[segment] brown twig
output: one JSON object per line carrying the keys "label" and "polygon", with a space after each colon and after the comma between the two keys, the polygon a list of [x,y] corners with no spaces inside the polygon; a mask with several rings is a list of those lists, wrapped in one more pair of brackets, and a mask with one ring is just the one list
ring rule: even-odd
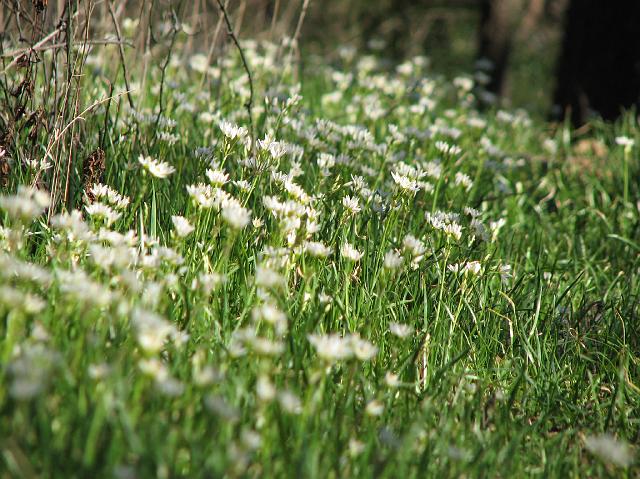
{"label": "brown twig", "polygon": [[[44,46],[46,45],[37,46],[15,50],[11,52],[5,53],[0,54],[0,57],[5,58],[19,56],[27,52],[39,51],[43,51],[61,48],[67,45],[64,43],[56,43],[50,45]],[[125,40],[120,42],[116,40],[89,40],[82,44],[85,45],[116,45],[121,43],[123,46],[133,47],[132,43]]]}
{"label": "brown twig", "polygon": [[249,83],[250,95],[248,100],[245,104],[249,117],[250,136],[252,155],[255,156],[255,140],[252,111],[254,94],[253,79],[244,53],[235,34],[230,20],[222,0],[217,0],[218,5],[224,18],[227,28],[227,33],[231,38],[237,49],[241,58],[242,63],[248,78]]}
{"label": "brown twig", "polygon": [[[10,69],[14,67],[20,60],[25,52],[35,51],[41,47],[45,44],[51,39],[63,31],[67,27],[62,22],[57,28],[42,39],[31,47],[24,49],[22,53],[18,54],[0,74],[6,75]],[[5,56],[10,56],[9,54]]]}
{"label": "brown twig", "polygon": [[130,93],[131,90],[128,79],[128,74],[126,66],[124,50],[122,43],[122,37],[119,25],[112,5],[111,0],[108,0],[108,7],[111,18],[116,32],[116,36],[118,41],[120,59],[122,64],[125,85],[127,92],[127,96],[129,104],[132,110],[135,110],[134,103]]}

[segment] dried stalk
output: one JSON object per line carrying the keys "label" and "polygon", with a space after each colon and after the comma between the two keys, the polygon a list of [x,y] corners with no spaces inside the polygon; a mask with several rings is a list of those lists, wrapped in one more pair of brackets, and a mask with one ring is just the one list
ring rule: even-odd
{"label": "dried stalk", "polygon": [[253,80],[246,58],[237,38],[235,34],[225,7],[223,4],[222,0],[217,0],[218,5],[224,18],[227,28],[227,32],[238,50],[244,68],[248,78],[250,93],[249,100],[244,104],[249,116],[250,137],[252,154],[255,158],[255,139],[253,121],[253,113],[252,115],[254,93]]}
{"label": "dried stalk", "polygon": [[118,41],[119,50],[119,54],[122,66],[125,85],[127,92],[127,98],[130,106],[132,110],[135,110],[134,102],[130,94],[131,90],[128,79],[128,74],[125,59],[124,49],[122,43],[122,37],[120,28],[112,5],[111,0],[108,0],[108,6],[110,15],[116,32],[116,36]]}

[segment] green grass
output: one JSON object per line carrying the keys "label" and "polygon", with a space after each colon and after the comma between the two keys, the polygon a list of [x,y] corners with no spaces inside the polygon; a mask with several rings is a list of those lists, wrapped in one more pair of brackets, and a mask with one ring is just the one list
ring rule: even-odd
{"label": "green grass", "polygon": [[[283,58],[259,46],[247,50],[255,83],[253,119],[257,138],[278,140],[271,151],[259,142],[252,160],[250,141],[224,136],[219,121],[247,126],[247,80],[237,56],[230,53],[219,82],[191,69],[187,60],[168,67],[164,116],[157,118],[160,68],[152,68],[134,99],[145,117],[127,111],[125,97],[86,116],[67,203],[83,213],[74,217],[45,214],[45,205],[17,186],[33,184],[37,172],[25,166],[26,131],[6,147],[13,164],[0,218],[0,469],[2,477],[478,477],[637,477],[636,447],[640,437],[640,324],[638,317],[640,240],[638,126],[631,114],[615,125],[592,124],[590,140],[604,146],[605,154],[577,152],[569,129],[552,132],[523,113],[475,112],[473,94],[416,66],[405,77],[357,63],[307,66],[298,84]],[[92,200],[83,197],[81,162],[105,137],[106,169],[102,182],[130,199],[112,224],[86,210]],[[87,66],[83,105],[107,97],[110,90],[97,79],[109,73],[110,57],[105,53],[102,73]],[[142,154],[173,166],[168,178],[157,178],[137,161]],[[195,201],[186,188],[199,182],[209,186],[208,208]],[[181,238],[171,219],[183,215],[194,229]],[[208,168],[228,175],[228,182],[212,185]],[[328,255],[314,256],[306,241],[322,242]],[[622,134],[637,141],[627,152],[614,139]],[[40,172],[41,184],[52,185],[54,168]],[[348,259],[347,242],[363,255],[356,261]],[[18,216],[13,199],[35,211]],[[43,134],[37,138],[43,152],[50,138]],[[121,74],[113,91],[124,91]]]}

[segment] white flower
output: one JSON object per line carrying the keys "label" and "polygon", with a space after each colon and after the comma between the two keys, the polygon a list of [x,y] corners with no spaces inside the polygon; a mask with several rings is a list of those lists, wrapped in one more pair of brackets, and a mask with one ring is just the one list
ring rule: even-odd
{"label": "white flower", "polygon": [[182,216],[173,216],[171,217],[177,236],[183,238],[187,236],[194,231],[195,228],[190,223],[187,219]]}
{"label": "white flower", "polygon": [[360,455],[364,451],[366,447],[364,443],[353,438],[352,437],[349,441],[348,447],[349,451],[349,454],[353,457]]}
{"label": "white flower", "polygon": [[475,275],[479,274],[481,270],[481,263],[477,261],[469,261],[471,262],[451,264],[447,265],[447,269],[453,273],[457,273],[462,272],[466,274],[469,273]]}
{"label": "white flower", "polygon": [[272,289],[283,285],[286,283],[286,279],[282,275],[275,271],[265,266],[256,266],[255,280],[256,286],[261,287],[268,289]]}
{"label": "white flower", "polygon": [[277,391],[275,387],[272,383],[267,376],[262,375],[258,377],[256,384],[256,392],[258,397],[261,401],[268,402],[272,401],[276,396]]}
{"label": "white flower", "polygon": [[242,138],[247,137],[248,131],[245,127],[241,127],[237,125],[225,120],[221,120],[219,123],[219,127],[225,136],[230,139]]}
{"label": "white flower", "polygon": [[87,212],[91,217],[105,220],[107,225],[111,225],[120,218],[121,214],[113,209],[109,206],[99,202],[84,206]]}
{"label": "white flower", "polygon": [[253,309],[252,314],[253,320],[257,322],[262,320],[274,326],[277,334],[284,334],[287,329],[287,317],[282,311],[272,304],[266,303]]}
{"label": "white flower", "polygon": [[251,214],[249,210],[241,206],[239,202],[231,199],[222,203],[222,217],[225,221],[228,224],[233,228],[239,230],[245,227],[250,221]]}
{"label": "white flower", "polygon": [[49,194],[43,191],[20,185],[15,195],[0,196],[0,208],[5,209],[11,218],[29,222],[39,215],[49,206],[50,200]]}
{"label": "white flower", "polygon": [[446,155],[450,155],[454,156],[459,154],[462,151],[460,147],[456,145],[450,145],[446,142],[442,141],[437,141],[435,145],[438,150],[442,153]]}
{"label": "white flower", "polygon": [[403,240],[403,245],[405,252],[409,253],[412,257],[420,257],[425,254],[426,248],[423,242],[412,235],[407,233]]}
{"label": "white flower", "polygon": [[452,223],[450,224],[445,225],[442,229],[447,235],[451,236],[457,240],[459,241],[461,239],[462,233],[462,226],[456,223]]}
{"label": "white flower", "polygon": [[467,175],[463,173],[459,172],[457,172],[455,176],[455,184],[458,185],[462,186],[468,191],[472,188],[473,184],[473,182],[471,178]]}
{"label": "white flower", "polygon": [[116,191],[107,185],[96,183],[91,187],[91,192],[96,199],[101,200],[106,200],[106,202],[117,209],[123,209],[127,207],[130,202],[129,198],[120,194]]}
{"label": "white flower", "polygon": [[365,411],[368,415],[377,417],[382,415],[384,411],[384,406],[380,401],[376,400],[371,400],[367,405],[365,409]]}
{"label": "white flower", "polygon": [[626,148],[632,148],[635,144],[635,140],[629,137],[625,136],[619,136],[615,138],[615,140],[616,144],[622,146]]}
{"label": "white flower", "polygon": [[396,388],[402,385],[401,381],[399,379],[398,375],[390,372],[389,370],[385,375],[385,382],[389,387]]}
{"label": "white flower", "polygon": [[384,267],[390,270],[397,269],[401,267],[403,262],[403,257],[399,253],[394,250],[390,250],[385,253],[384,260]]}
{"label": "white flower", "polygon": [[206,72],[209,68],[208,59],[206,55],[202,54],[194,54],[189,60],[189,66],[195,71],[202,73]]}
{"label": "white flower", "polygon": [[336,161],[336,157],[330,154],[324,153],[320,153],[317,159],[317,161],[318,167],[324,170],[327,170],[331,168],[335,165]]}
{"label": "white flower", "polygon": [[356,249],[352,245],[348,243],[344,243],[340,249],[341,254],[344,258],[355,262],[359,261],[362,257],[364,253],[360,252]]}
{"label": "white flower", "polygon": [[284,391],[278,393],[278,400],[283,410],[291,414],[299,414],[302,410],[302,405],[300,400],[295,394],[290,391]]}
{"label": "white flower", "polygon": [[414,329],[411,325],[404,324],[393,322],[389,323],[389,329],[391,333],[401,339],[404,339],[408,337],[413,333]]}
{"label": "white flower", "polygon": [[472,262],[468,262],[465,266],[465,271],[475,275],[478,275],[481,271],[481,263],[477,261],[470,261]]}
{"label": "white flower", "polygon": [[392,172],[391,174],[394,181],[398,186],[401,189],[408,192],[416,192],[420,189],[417,181],[410,178],[406,176]]}
{"label": "white flower", "polygon": [[162,179],[166,178],[170,175],[175,172],[175,168],[168,164],[169,163],[159,161],[148,156],[147,157],[140,155],[138,159],[139,163],[152,175],[158,178]]}
{"label": "white flower", "polygon": [[629,467],[634,461],[634,454],[631,448],[626,442],[618,440],[613,436],[609,434],[603,434],[596,436],[589,436],[585,438],[585,446],[590,452],[598,457],[605,462],[613,464],[620,467]]}
{"label": "white flower", "polygon": [[353,355],[353,351],[352,344],[349,338],[344,338],[337,334],[322,335],[310,334],[308,337],[309,342],[313,345],[317,352],[319,357],[327,361],[332,362],[338,360],[350,359]]}
{"label": "white flower", "polygon": [[375,345],[368,341],[363,339],[356,335],[351,335],[351,341],[354,355],[360,360],[363,361],[371,360],[378,353],[378,349]]}
{"label": "white flower", "polygon": [[197,280],[194,280],[193,287],[199,287],[205,295],[208,295],[225,281],[225,276],[218,273],[201,273]]}
{"label": "white flower", "polygon": [[163,348],[165,343],[170,337],[174,337],[178,331],[171,323],[158,315],[152,312],[141,309],[135,309],[133,316],[133,321],[136,331],[136,338],[141,348],[148,353],[157,353]]}
{"label": "white flower", "polygon": [[513,276],[512,273],[512,269],[511,265],[505,264],[503,264],[499,266],[498,270],[503,284],[508,283],[509,279]]}
{"label": "white flower", "polygon": [[155,380],[160,382],[166,380],[169,376],[169,372],[165,365],[157,358],[151,358],[147,359],[141,359],[138,364],[138,366],[143,373],[148,375],[154,378]]}
{"label": "white flower", "polygon": [[332,251],[331,249],[320,242],[306,241],[304,244],[304,251],[312,256],[317,257],[326,257],[330,255]]}
{"label": "white flower", "polygon": [[345,196],[342,200],[342,204],[351,214],[355,214],[361,211],[361,207],[360,207],[358,198],[357,197]]}
{"label": "white flower", "polygon": [[224,172],[224,171],[216,169],[207,169],[206,174],[209,179],[211,184],[215,186],[221,186],[228,182],[229,175]]}

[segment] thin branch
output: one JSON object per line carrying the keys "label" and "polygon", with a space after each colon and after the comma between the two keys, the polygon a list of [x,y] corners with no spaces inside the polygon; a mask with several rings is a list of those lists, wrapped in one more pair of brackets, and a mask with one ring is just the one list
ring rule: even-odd
{"label": "thin branch", "polygon": [[62,22],[57,28],[42,39],[38,42],[32,47],[24,49],[23,54],[20,54],[14,58],[0,74],[2,75],[6,75],[10,69],[14,67],[20,60],[23,56],[24,52],[28,52],[35,51],[54,37],[63,31],[67,27]]}
{"label": "thin branch", "polygon": [[123,73],[125,85],[127,92],[127,96],[129,104],[132,110],[136,110],[130,93],[131,89],[128,80],[128,75],[126,66],[125,59],[124,49],[122,43],[122,37],[119,25],[112,5],[111,0],[108,0],[108,4],[109,12],[113,22],[116,33],[117,39],[119,43],[119,54],[123,69]]}
{"label": "thin branch", "polygon": [[252,155],[255,156],[255,140],[252,111],[254,94],[253,81],[249,66],[243,51],[235,34],[225,7],[222,0],[217,0],[218,5],[222,13],[227,27],[227,32],[234,43],[238,51],[249,82],[250,95],[248,100],[244,105],[247,110],[249,117],[250,135]]}
{"label": "thin branch", "polygon": [[[44,51],[48,50],[57,49],[65,46],[67,43],[56,43],[46,46],[45,45],[30,47],[32,48],[25,48],[6,53],[0,54],[0,57],[4,58],[13,57],[17,55],[21,55],[27,52],[38,51]],[[85,45],[116,45],[121,44],[128,47],[133,47],[133,44],[130,42],[125,40],[121,41],[113,40],[88,40],[82,44]]]}

